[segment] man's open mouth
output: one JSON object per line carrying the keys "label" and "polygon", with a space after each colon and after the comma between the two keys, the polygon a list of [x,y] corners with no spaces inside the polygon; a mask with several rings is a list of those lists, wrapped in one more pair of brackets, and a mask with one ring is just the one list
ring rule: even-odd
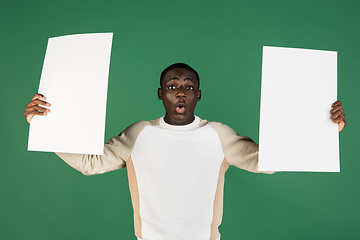
{"label": "man's open mouth", "polygon": [[177,104],[176,105],[176,112],[182,114],[180,113],[184,113],[185,109],[185,105],[183,103],[179,103]]}

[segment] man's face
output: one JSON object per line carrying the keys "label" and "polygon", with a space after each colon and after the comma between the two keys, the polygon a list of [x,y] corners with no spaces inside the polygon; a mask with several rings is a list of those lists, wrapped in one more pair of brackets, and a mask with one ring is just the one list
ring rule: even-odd
{"label": "man's face", "polygon": [[176,69],[169,70],[164,76],[161,83],[161,88],[158,89],[158,98],[163,101],[166,112],[164,119],[166,123],[173,125],[185,125],[191,123],[194,119],[194,110],[198,101],[201,99],[201,91],[197,89],[199,88],[198,81],[195,74],[191,71],[186,69],[178,68],[174,68]]}

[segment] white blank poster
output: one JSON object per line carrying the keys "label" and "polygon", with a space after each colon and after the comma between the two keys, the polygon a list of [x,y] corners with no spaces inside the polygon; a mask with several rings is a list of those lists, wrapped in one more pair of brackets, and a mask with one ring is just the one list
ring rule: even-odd
{"label": "white blank poster", "polygon": [[315,50],[273,47],[263,47],[261,98],[259,149],[259,171],[305,171],[328,172],[339,172],[339,149],[338,126],[330,120],[330,112],[331,104],[337,100],[337,52]]}
{"label": "white blank poster", "polygon": [[103,155],[105,120],[108,80],[111,48],[112,42],[112,33],[93,33],[91,34],[84,34],[72,35],[50,38],[48,43],[41,76],[39,88],[38,92],[44,94],[51,106],[48,115],[44,116],[34,116],[31,122],[30,126],[28,146],[28,150],[39,151],[62,152],[75,153],[94,154]]}

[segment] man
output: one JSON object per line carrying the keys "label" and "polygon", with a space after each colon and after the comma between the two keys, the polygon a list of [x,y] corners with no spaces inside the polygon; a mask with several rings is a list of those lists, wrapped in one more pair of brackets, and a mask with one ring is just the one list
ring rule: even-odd
{"label": "man", "polygon": [[[239,135],[229,127],[220,123],[209,122],[194,115],[194,110],[197,103],[201,98],[201,92],[199,88],[199,76],[194,69],[184,63],[178,63],[170,66],[163,71],[160,78],[160,87],[158,91],[158,98],[162,101],[166,111],[165,116],[151,121],[141,121],[130,126],[117,136],[106,142],[104,148],[104,154],[100,156],[96,155],[57,153],[69,165],[87,175],[98,174],[126,167],[128,172],[129,184],[134,212],[135,235],[140,239],[149,240],[181,240],[216,240],[221,238],[218,229],[222,219],[224,175],[230,165],[253,172],[258,172],[258,145],[249,138]],[[27,105],[24,114],[29,124],[33,115],[46,115],[49,111],[50,104],[45,102],[46,98],[40,94],[35,94],[32,101]],[[334,122],[338,124],[340,132],[346,124],[344,113],[340,101],[336,101],[331,108],[330,115]]]}

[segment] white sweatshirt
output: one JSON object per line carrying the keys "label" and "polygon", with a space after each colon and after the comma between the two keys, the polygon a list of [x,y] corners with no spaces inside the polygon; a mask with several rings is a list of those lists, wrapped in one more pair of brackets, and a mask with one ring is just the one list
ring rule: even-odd
{"label": "white sweatshirt", "polygon": [[106,142],[103,155],[88,155],[61,153],[56,153],[71,166],[86,175],[98,174],[126,167],[128,172],[129,184],[134,212],[135,235],[140,239],[147,240],[214,240],[219,239],[220,235],[218,228],[222,220],[224,175],[230,165],[253,172],[258,172],[258,144],[254,143],[250,138],[241,136],[229,127],[221,123],[209,122],[196,117],[191,124],[181,126],[169,125],[162,118],[151,121],[144,121],[136,123],[130,126],[117,136]]}

